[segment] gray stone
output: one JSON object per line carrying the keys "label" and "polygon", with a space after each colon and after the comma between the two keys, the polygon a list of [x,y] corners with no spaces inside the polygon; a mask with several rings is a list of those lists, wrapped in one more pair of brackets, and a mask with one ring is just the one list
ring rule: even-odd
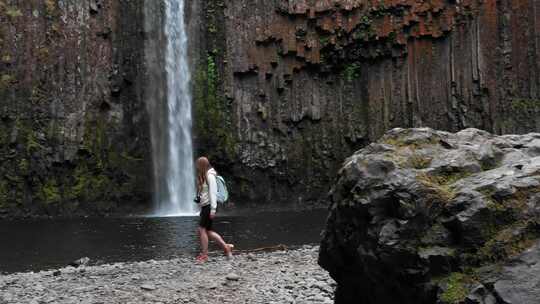
{"label": "gray stone", "polygon": [[226,279],[230,281],[238,281],[240,278],[240,276],[235,273],[231,273],[226,276]]}
{"label": "gray stone", "polygon": [[501,272],[501,279],[496,282],[493,288],[498,297],[508,304],[529,303],[538,303],[540,300],[540,241],[534,246],[521,255],[513,260],[505,266]]}
{"label": "gray stone", "polygon": [[86,257],[84,257],[77,260],[76,260],[69,264],[71,266],[75,267],[86,266],[90,262],[90,258]]}
{"label": "gray stone", "polygon": [[485,288],[486,287],[482,285],[478,285],[478,286],[474,288],[466,298],[465,301],[466,304],[497,304],[497,300],[489,290]]}
{"label": "gray stone", "polygon": [[148,284],[144,284],[146,285],[141,285],[141,287],[140,288],[144,290],[152,291],[157,289],[154,285]]}

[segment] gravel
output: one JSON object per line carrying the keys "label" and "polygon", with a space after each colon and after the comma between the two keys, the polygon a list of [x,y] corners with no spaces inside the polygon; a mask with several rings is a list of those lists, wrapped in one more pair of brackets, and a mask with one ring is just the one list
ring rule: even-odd
{"label": "gravel", "polygon": [[153,260],[134,263],[120,263],[95,266],[68,267],[56,270],[12,274],[0,276],[0,304],[17,303],[82,303],[86,304],[109,303],[202,303],[206,304],[219,303],[290,303],[294,304],[307,303],[332,303],[335,283],[317,263],[318,247],[305,246],[299,249],[272,252],[239,254],[231,262],[215,253],[210,256],[210,261],[204,264],[196,264],[194,259],[184,258],[160,261]]}

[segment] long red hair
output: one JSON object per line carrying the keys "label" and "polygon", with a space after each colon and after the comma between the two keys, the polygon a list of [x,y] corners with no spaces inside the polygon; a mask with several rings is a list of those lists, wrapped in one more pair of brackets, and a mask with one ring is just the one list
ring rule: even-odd
{"label": "long red hair", "polygon": [[207,157],[199,157],[196,161],[196,174],[197,188],[197,192],[200,194],[202,191],[203,185],[207,182],[207,178],[206,175],[207,171],[211,169],[212,167]]}

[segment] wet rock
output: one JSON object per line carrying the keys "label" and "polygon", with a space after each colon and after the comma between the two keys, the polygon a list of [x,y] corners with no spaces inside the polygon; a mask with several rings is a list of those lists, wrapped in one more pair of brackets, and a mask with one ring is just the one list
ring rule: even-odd
{"label": "wet rock", "polygon": [[466,304],[497,304],[497,300],[490,291],[486,289],[484,285],[480,285],[476,287],[475,287],[466,298],[465,301]]}
{"label": "wet rock", "polygon": [[379,141],[359,151],[347,159],[329,196],[331,201],[330,212],[321,247],[319,262],[337,282],[336,303],[442,303],[491,303],[495,299],[501,303],[534,303],[540,300],[540,285],[534,277],[539,260],[538,245],[540,234],[540,158],[535,149],[530,149],[540,138],[540,134],[496,136],[480,130],[467,129],[454,134],[425,128],[419,129],[397,129],[390,131]]}
{"label": "wet rock", "polygon": [[452,270],[452,266],[455,266],[455,251],[453,248],[434,246],[435,247],[421,248],[418,252],[418,254],[425,264],[427,262],[430,272],[434,275],[447,273]]}
{"label": "wet rock", "polygon": [[540,300],[540,271],[540,242],[537,242],[536,245],[518,257],[506,264],[501,271],[500,278],[493,286],[493,293],[505,303],[511,304],[524,303],[538,303]]}
{"label": "wet rock", "polygon": [[84,257],[70,263],[69,265],[76,268],[82,266],[86,266],[90,262],[90,258],[86,257]]}

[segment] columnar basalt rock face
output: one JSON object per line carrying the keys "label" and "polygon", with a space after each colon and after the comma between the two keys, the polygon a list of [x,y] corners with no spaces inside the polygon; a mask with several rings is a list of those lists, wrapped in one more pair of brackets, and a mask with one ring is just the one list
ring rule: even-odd
{"label": "columnar basalt rock face", "polygon": [[110,212],[127,205],[131,208],[141,201],[149,204],[146,177],[150,171],[148,130],[146,112],[142,98],[142,74],[144,61],[143,12],[142,2],[98,0],[80,1],[22,1],[0,0],[0,212],[14,211],[21,215],[40,214],[67,214],[79,212]]}
{"label": "columnar basalt rock face", "polygon": [[466,129],[456,133],[451,133],[429,129],[397,129],[390,131],[378,141],[357,152],[346,160],[330,193],[330,212],[320,249],[319,262],[337,282],[336,303],[416,303],[470,303],[483,304],[536,303],[540,298],[538,278],[532,278],[540,263],[540,133],[497,136],[475,129]]}
{"label": "columnar basalt rock face", "polygon": [[[218,80],[216,105],[207,111],[208,97],[198,98],[195,103],[203,106],[196,113],[199,119],[217,109],[227,112],[225,116],[214,115],[216,123],[197,124],[199,151],[212,155],[220,168],[235,177],[233,196],[242,201],[304,202],[318,199],[326,190],[342,158],[381,136],[387,130],[397,126],[408,127],[426,126],[452,131],[474,126],[497,133],[523,133],[540,129],[540,49],[538,45],[540,30],[540,3],[534,0],[442,1],[378,1],[236,0],[232,1],[206,1],[203,15],[208,21],[204,30],[208,43],[201,56],[201,70],[212,71]],[[224,134],[217,141],[208,131],[208,127],[221,128]]]}
{"label": "columnar basalt rock face", "polygon": [[[533,0],[469,0],[465,1],[361,0],[248,0],[186,1],[192,61],[196,143],[200,154],[208,154],[221,172],[231,180],[234,200],[249,203],[266,202],[303,203],[319,200],[327,190],[343,158],[379,137],[389,128],[425,126],[454,131],[468,127],[477,127],[497,133],[523,133],[540,129],[540,42],[540,2]],[[60,201],[120,201],[113,189],[122,189],[120,197],[147,199],[148,183],[140,184],[150,173],[148,126],[144,102],[144,52],[155,32],[145,32],[143,8],[149,1],[75,0],[14,1],[0,0],[0,158],[0,201],[19,210],[34,208],[54,213]],[[92,183],[100,185],[96,191],[87,190]]]}

